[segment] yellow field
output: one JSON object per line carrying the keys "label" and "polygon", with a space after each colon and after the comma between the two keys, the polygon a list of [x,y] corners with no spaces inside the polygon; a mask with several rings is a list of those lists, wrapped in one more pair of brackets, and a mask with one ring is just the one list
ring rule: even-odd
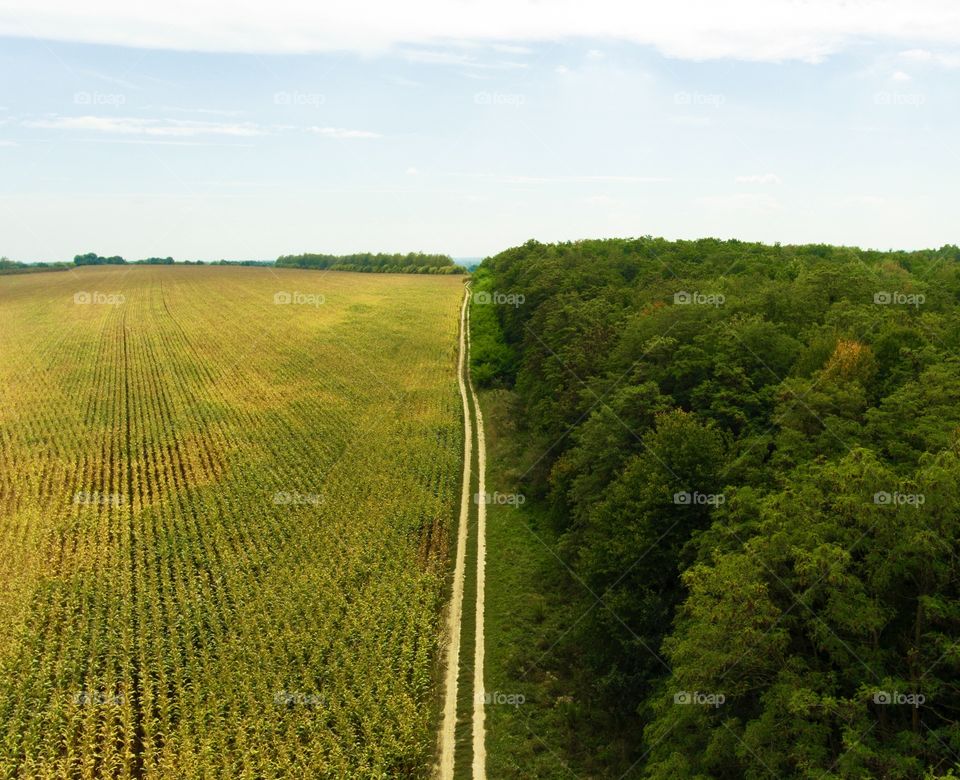
{"label": "yellow field", "polygon": [[459,498],[462,421],[456,378],[456,343],[462,278],[335,273],[257,268],[143,266],[0,277],[0,777],[308,778],[422,776],[432,761],[436,709],[435,672],[447,538]]}

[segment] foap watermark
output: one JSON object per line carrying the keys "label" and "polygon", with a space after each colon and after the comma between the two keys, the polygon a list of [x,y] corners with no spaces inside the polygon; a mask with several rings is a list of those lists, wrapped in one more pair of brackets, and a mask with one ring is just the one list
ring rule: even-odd
{"label": "foap watermark", "polygon": [[74,93],[73,98],[74,105],[107,106],[120,107],[126,103],[126,96],[121,93],[103,93],[95,91],[79,91]]}
{"label": "foap watermark", "polygon": [[900,291],[880,291],[874,293],[873,300],[874,304],[881,305],[898,305],[913,306],[917,308],[925,303],[926,299],[924,294],[920,293],[907,293]]}
{"label": "foap watermark", "polygon": [[674,704],[681,705],[692,705],[707,706],[718,708],[725,703],[725,695],[722,693],[711,693],[696,691],[679,691],[674,694],[673,698]]}
{"label": "foap watermark", "polygon": [[874,104],[882,106],[900,106],[918,108],[926,103],[926,96],[921,93],[907,93],[882,91],[874,94]]}
{"label": "foap watermark", "polygon": [[677,505],[688,506],[702,506],[706,505],[711,506],[718,506],[725,503],[725,494],[717,494],[701,493],[696,491],[692,492],[682,491],[673,494],[673,503]]}
{"label": "foap watermark", "polygon": [[80,305],[120,305],[124,303],[126,299],[124,295],[120,293],[107,293],[96,291],[79,291],[74,294],[73,299],[74,303]]}
{"label": "foap watermark", "polygon": [[478,291],[473,294],[473,303],[479,305],[508,305],[516,308],[525,303],[525,295],[517,293],[503,293],[496,291],[491,292],[485,291]]}
{"label": "foap watermark", "polygon": [[486,692],[476,694],[476,701],[487,706],[498,705],[504,705],[516,707],[522,706],[526,702],[526,697],[521,693],[509,693],[498,691]]}
{"label": "foap watermark", "polygon": [[479,105],[496,106],[506,106],[519,107],[525,103],[525,95],[518,93],[506,93],[482,91],[474,94],[473,99],[475,104]]}
{"label": "foap watermark", "polygon": [[274,703],[278,705],[290,708],[295,707],[306,707],[310,708],[324,706],[325,702],[322,696],[316,694],[312,694],[295,691],[279,690],[274,695]]}
{"label": "foap watermark", "polygon": [[84,690],[74,693],[71,697],[74,703],[80,706],[105,706],[109,705],[118,706],[122,706],[125,702],[125,696],[121,693],[110,693],[103,691],[89,691]]}
{"label": "foap watermark", "polygon": [[109,493],[97,491],[79,491],[74,494],[72,501],[73,505],[92,506],[110,506],[119,507],[126,503],[125,495],[118,493]]}
{"label": "foap watermark", "polygon": [[710,305],[718,307],[724,304],[726,299],[724,295],[719,293],[705,293],[697,291],[690,292],[685,290],[675,292],[673,298],[674,305]]}
{"label": "foap watermark", "polygon": [[895,691],[885,691],[879,690],[874,692],[873,699],[874,704],[881,705],[906,705],[918,708],[925,703],[926,698],[923,694],[911,693],[907,694]]}
{"label": "foap watermark", "polygon": [[874,504],[882,506],[911,506],[918,508],[925,503],[925,495],[921,494],[879,491],[874,493],[873,500]]}
{"label": "foap watermark", "polygon": [[707,93],[682,91],[674,92],[673,100],[676,105],[683,105],[706,106],[718,108],[726,102],[725,95],[718,93]]}
{"label": "foap watermark", "polygon": [[326,298],[323,294],[311,293],[305,293],[297,291],[290,292],[284,291],[279,291],[274,294],[273,299],[274,304],[279,305],[312,305],[318,307],[326,302]]}
{"label": "foap watermark", "polygon": [[277,491],[273,496],[272,503],[276,505],[292,505],[296,506],[305,505],[319,505],[323,503],[323,499],[322,495],[315,493],[302,493],[295,491]]}
{"label": "foap watermark", "polygon": [[524,494],[514,493],[485,492],[474,494],[474,502],[477,504],[509,506],[518,507],[524,504],[526,500]]}
{"label": "foap watermark", "polygon": [[301,92],[296,91],[282,91],[274,93],[273,98],[274,105],[291,106],[299,106],[316,107],[318,108],[326,102],[325,95],[320,93],[306,92]]}

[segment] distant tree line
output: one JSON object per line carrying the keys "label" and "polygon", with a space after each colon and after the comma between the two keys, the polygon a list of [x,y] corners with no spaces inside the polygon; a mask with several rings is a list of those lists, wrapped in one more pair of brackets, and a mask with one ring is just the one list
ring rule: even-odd
{"label": "distant tree line", "polygon": [[451,256],[439,254],[411,253],[404,254],[366,253],[345,255],[312,254],[288,255],[279,257],[276,262],[276,267],[289,267],[360,272],[434,274],[460,274],[467,273],[465,269],[455,264]]}
{"label": "distant tree line", "polygon": [[[551,517],[570,578],[570,628],[550,656],[576,660],[579,672],[560,666],[551,673],[588,682],[571,697],[570,755],[587,753],[606,763],[595,776],[632,776],[659,780],[719,778],[954,777],[960,746],[960,248],[894,253],[824,245],[787,246],[713,240],[671,242],[648,238],[554,244],[528,243],[486,260],[474,278],[475,290],[491,293],[472,305],[475,377],[484,384],[512,387],[518,401],[517,424],[534,466],[520,486]],[[497,305],[494,293],[522,295],[523,305]],[[517,668],[546,662],[540,657],[518,661]],[[588,724],[607,724],[590,737]]]}
{"label": "distant tree line", "polygon": [[171,257],[159,258],[161,257],[151,257],[144,259],[134,261],[135,264],[162,265],[173,265],[175,260]]}
{"label": "distant tree line", "polygon": [[[312,254],[281,257],[277,260],[248,260],[238,261],[222,259],[218,261],[188,260],[181,263],[185,265],[213,265],[311,268],[344,271],[396,273],[443,274],[464,274],[467,270],[455,264],[450,256],[418,253],[398,254],[371,254],[367,253],[341,256]],[[151,257],[130,262],[121,256],[103,256],[91,252],[76,255],[72,262],[44,263],[20,263],[4,258],[0,259],[0,273],[21,273],[48,270],[67,270],[72,267],[110,265],[174,265],[173,257]]]}
{"label": "distant tree line", "polygon": [[[222,259],[218,261],[209,263],[211,265],[245,266],[272,267],[275,265],[275,261],[263,261],[253,260],[235,261]],[[194,261],[198,264],[206,264],[202,261]]]}
{"label": "distant tree line", "polygon": [[127,262],[123,257],[117,256],[106,257],[100,256],[94,253],[81,254],[76,255],[73,262],[75,266],[100,265],[117,265],[126,264]]}
{"label": "distant tree line", "polygon": [[0,257],[0,275],[27,273],[50,271],[65,271],[70,269],[71,263],[39,263],[29,264],[10,260],[5,257]]}
{"label": "distant tree line", "polygon": [[[120,256],[103,257],[92,252],[80,255],[76,255],[73,262],[75,266],[98,265],[117,265],[128,264],[127,260]],[[131,262],[135,264],[162,265],[173,265],[175,261],[172,257],[151,257]]]}
{"label": "distant tree line", "polygon": [[[175,265],[175,260],[171,257],[153,257],[132,261],[128,261],[120,256],[103,257],[93,253],[82,254],[74,257],[74,266],[94,265],[144,264],[149,265]],[[221,265],[244,266],[275,266],[275,261],[258,261],[254,260],[236,261],[222,259],[218,261],[188,260],[182,263],[186,265]]]}

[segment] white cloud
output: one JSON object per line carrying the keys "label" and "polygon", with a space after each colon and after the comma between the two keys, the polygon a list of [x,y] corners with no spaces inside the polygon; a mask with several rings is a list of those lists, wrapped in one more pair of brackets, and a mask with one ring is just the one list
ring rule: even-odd
{"label": "white cloud", "polygon": [[772,173],[765,173],[763,174],[756,174],[737,176],[736,181],[737,183],[746,184],[759,184],[763,185],[770,184],[780,184],[781,180],[780,177]]}
{"label": "white cloud", "polygon": [[526,63],[509,61],[485,62],[478,59],[474,56],[445,49],[406,49],[401,53],[409,62],[423,64],[452,65],[478,69],[505,70],[527,68]]}
{"label": "white cloud", "polygon": [[6,140],[0,139],[0,147],[9,147],[18,146],[17,142]]}
{"label": "white cloud", "polygon": [[212,51],[278,52],[337,51],[381,51],[401,45],[429,45],[463,41],[523,45],[571,38],[620,40],[653,46],[667,56],[695,60],[726,58],[763,61],[801,60],[818,61],[853,44],[881,41],[919,48],[960,45],[960,7],[952,0],[876,0],[872,2],[838,3],[834,0],[726,0],[676,0],[669,4],[651,0],[559,0],[546,4],[533,0],[489,0],[483,3],[453,3],[448,0],[412,0],[402,3],[379,0],[327,0],[322,3],[305,3],[300,0],[274,0],[270,3],[229,3],[224,0],[169,0],[164,3],[135,3],[123,0],[4,0],[0,15],[0,35],[104,43],[136,47]]}
{"label": "white cloud", "polygon": [[494,44],[492,48],[497,51],[504,53],[516,55],[529,55],[533,53],[533,51],[530,47],[507,44]]}
{"label": "white cloud", "polygon": [[949,69],[960,67],[960,54],[948,52],[935,52],[925,49],[911,49],[900,52],[899,56],[903,59],[916,64],[928,64],[938,66]]}
{"label": "white cloud", "polygon": [[881,196],[865,194],[866,195],[854,195],[846,198],[846,203],[863,206],[872,207],[879,207],[887,204],[887,199]]}
{"label": "white cloud", "polygon": [[419,175],[420,171],[415,167],[411,166],[406,169],[406,174],[411,176],[415,176]]}
{"label": "white cloud", "polygon": [[618,205],[619,201],[607,195],[598,194],[589,196],[583,199],[583,203],[593,206],[609,206]]}
{"label": "white cloud", "polygon": [[714,117],[703,115],[671,115],[668,120],[680,126],[697,128],[710,127],[716,124]]}
{"label": "white cloud", "polygon": [[220,135],[244,137],[262,135],[265,131],[256,125],[249,123],[224,123],[166,119],[146,119],[125,117],[82,116],[76,117],[58,117],[24,121],[24,126],[32,128],[58,130],[81,130],[126,135],[189,137],[205,135]]}
{"label": "white cloud", "polygon": [[192,141],[178,140],[165,140],[155,137],[133,138],[114,136],[110,136],[102,138],[86,138],[80,139],[85,143],[127,145],[179,146],[188,147],[254,148],[254,144],[241,142]]}
{"label": "white cloud", "polygon": [[333,127],[315,127],[310,128],[311,132],[315,133],[322,136],[339,139],[364,139],[379,138],[380,134],[369,131],[349,129]]}
{"label": "white cloud", "polygon": [[894,72],[891,76],[891,80],[899,83],[903,83],[908,82],[912,80],[910,75],[903,71],[898,70]]}
{"label": "white cloud", "polygon": [[239,116],[242,112],[238,110],[228,110],[201,108],[195,108],[167,105],[145,105],[138,110],[147,111],[169,112],[180,113],[191,113],[216,116]]}
{"label": "white cloud", "polygon": [[433,50],[407,49],[402,52],[402,56],[410,62],[424,64],[453,65],[465,65],[470,64],[475,60],[471,56],[451,51]]}
{"label": "white cloud", "polygon": [[380,134],[368,131],[334,127],[322,127],[314,126],[303,128],[290,125],[278,125],[264,126],[249,122],[236,123],[171,119],[150,119],[127,117],[83,116],[69,117],[63,116],[54,116],[45,118],[22,121],[23,126],[35,129],[79,131],[87,131],[116,136],[134,136],[188,138],[200,136],[225,136],[245,138],[272,134],[285,131],[305,131],[326,137],[340,139],[378,138]]}
{"label": "white cloud", "polygon": [[499,177],[502,182],[513,184],[539,184],[562,183],[589,183],[593,182],[614,183],[660,183],[672,181],[668,178],[661,177],[624,176],[610,175],[589,175],[553,176],[543,177],[515,175],[511,176]]}

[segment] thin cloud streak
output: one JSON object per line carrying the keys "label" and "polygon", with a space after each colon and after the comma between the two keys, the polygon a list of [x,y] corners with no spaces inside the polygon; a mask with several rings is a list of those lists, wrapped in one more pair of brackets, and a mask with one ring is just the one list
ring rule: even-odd
{"label": "thin cloud streak", "polygon": [[39,119],[26,120],[21,123],[23,127],[44,130],[83,131],[123,136],[151,136],[183,138],[214,135],[246,138],[269,135],[285,131],[305,130],[311,133],[325,137],[339,139],[365,139],[380,138],[380,134],[371,131],[336,127],[322,127],[314,126],[303,128],[286,125],[265,126],[250,122],[231,123],[170,119],[150,119],[130,117],[88,116],[57,116]]}
{"label": "thin cloud streak", "polygon": [[832,55],[863,43],[900,43],[917,51],[960,46],[960,7],[950,0],[877,0],[873,2],[839,4],[833,0],[729,0],[723,4],[708,0],[676,0],[671,4],[642,0],[557,0],[548,6],[533,0],[490,0],[484,3],[451,3],[444,0],[414,0],[401,4],[377,0],[334,0],[320,4],[305,4],[297,0],[276,0],[268,4],[249,4],[239,7],[221,0],[192,0],[187,14],[184,4],[148,5],[111,0],[89,0],[79,5],[71,0],[6,0],[0,12],[0,35],[118,45],[135,48],[258,53],[355,52],[366,54],[395,50],[403,46],[446,46],[460,41],[523,48],[529,44],[585,39],[622,41],[650,46],[669,57],[690,60],[730,59],[773,62],[792,60],[820,62]]}

